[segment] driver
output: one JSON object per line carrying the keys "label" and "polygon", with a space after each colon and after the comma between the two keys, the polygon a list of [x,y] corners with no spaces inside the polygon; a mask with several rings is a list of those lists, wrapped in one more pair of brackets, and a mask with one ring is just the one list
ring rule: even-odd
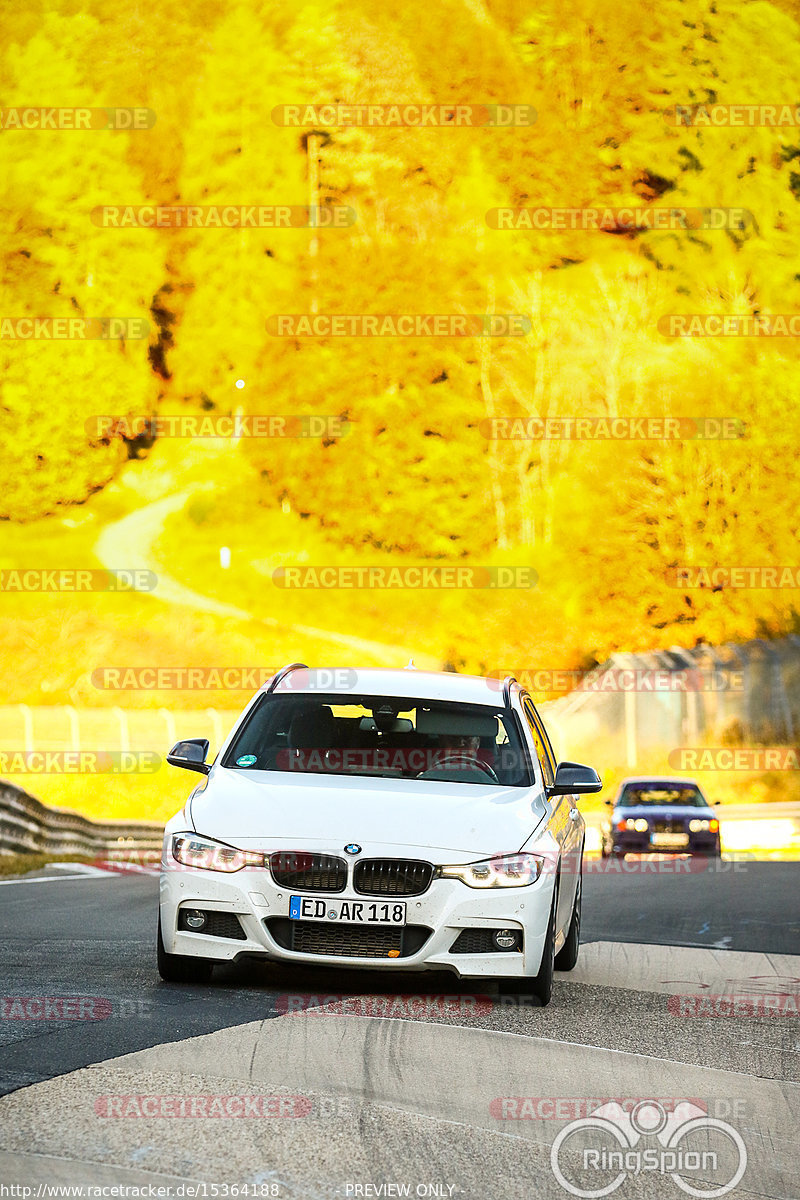
{"label": "driver", "polygon": [[470,777],[477,773],[488,777],[495,782],[499,781],[492,766],[479,757],[480,739],[479,735],[446,733],[437,735],[435,748],[428,768],[416,777],[421,778],[436,777],[436,772],[465,772]]}
{"label": "driver", "polygon": [[480,745],[480,738],[475,735],[458,735],[450,733],[438,736],[437,743],[437,750],[433,761],[440,761],[445,758],[455,758],[473,760],[477,759]]}

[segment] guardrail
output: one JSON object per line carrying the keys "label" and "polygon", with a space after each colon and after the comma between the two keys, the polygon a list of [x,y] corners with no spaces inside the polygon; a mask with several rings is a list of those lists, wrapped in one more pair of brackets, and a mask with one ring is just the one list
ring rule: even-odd
{"label": "guardrail", "polygon": [[160,850],[163,836],[163,825],[134,822],[94,822],[74,812],[49,808],[23,790],[5,781],[0,781],[0,854],[34,852],[60,854],[107,854],[114,851],[129,850],[145,851]]}

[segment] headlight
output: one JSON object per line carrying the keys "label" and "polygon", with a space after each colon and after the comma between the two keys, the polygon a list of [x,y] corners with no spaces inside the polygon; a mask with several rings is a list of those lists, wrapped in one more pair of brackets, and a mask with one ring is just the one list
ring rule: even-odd
{"label": "headlight", "polygon": [[689,822],[689,828],[690,832],[712,831],[717,832],[720,823],[716,820],[694,819]]}
{"label": "headlight", "polygon": [[451,878],[458,879],[469,887],[478,889],[528,886],[538,880],[544,861],[543,857],[524,853],[504,856],[462,865],[443,865],[436,868],[436,877]]}
{"label": "headlight", "polygon": [[639,818],[634,821],[634,829],[638,832],[645,832],[649,829],[649,825],[647,819],[643,818]]}
{"label": "headlight", "polygon": [[265,858],[263,854],[252,851],[244,851],[192,833],[182,833],[172,836],[172,853],[175,860],[184,866],[229,873],[238,871],[247,866],[265,867]]}

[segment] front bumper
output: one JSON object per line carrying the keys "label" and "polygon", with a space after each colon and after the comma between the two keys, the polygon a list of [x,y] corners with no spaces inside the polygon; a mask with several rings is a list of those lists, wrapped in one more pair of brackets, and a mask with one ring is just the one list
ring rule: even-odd
{"label": "front bumper", "polygon": [[649,832],[642,833],[635,831],[615,831],[612,840],[612,852],[618,854],[630,853],[643,854],[718,854],[720,850],[720,838],[718,833],[706,832],[688,834],[688,843],[686,847],[652,844]]}
{"label": "front bumper", "polygon": [[[267,868],[248,868],[229,874],[180,866],[164,856],[160,881],[160,914],[163,943],[166,953],[205,958],[223,962],[254,955],[285,963],[398,971],[449,970],[464,978],[524,977],[536,975],[540,966],[553,895],[553,873],[543,872],[535,883],[522,888],[472,889],[455,879],[434,879],[422,895],[392,898],[407,903],[407,925],[431,931],[422,945],[401,957],[366,957],[352,954],[300,953],[281,945],[278,936],[285,943],[291,893],[322,899],[326,893],[278,887]],[[495,929],[503,927],[521,933],[522,949],[484,953],[452,953],[452,946],[464,929]],[[178,928],[180,911],[192,908],[236,915],[245,938],[219,937]],[[333,900],[382,901],[386,897],[366,897],[349,887],[328,897]]]}

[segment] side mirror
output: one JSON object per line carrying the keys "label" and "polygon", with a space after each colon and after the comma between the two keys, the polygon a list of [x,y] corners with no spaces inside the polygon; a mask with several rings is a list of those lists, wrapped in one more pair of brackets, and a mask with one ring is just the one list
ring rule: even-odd
{"label": "side mirror", "polygon": [[208,775],[212,766],[205,761],[209,750],[209,739],[187,739],[175,744],[167,756],[167,762],[171,765]]}
{"label": "side mirror", "polygon": [[614,801],[610,799],[606,799],[604,802],[606,806],[610,806],[613,807],[614,805]]}
{"label": "side mirror", "polygon": [[716,800],[711,803],[715,806],[719,806],[721,803],[721,801],[720,800]]}
{"label": "side mirror", "polygon": [[562,795],[595,793],[601,790],[602,782],[598,774],[592,767],[577,763],[566,761],[558,764],[554,785],[547,789],[549,795]]}

